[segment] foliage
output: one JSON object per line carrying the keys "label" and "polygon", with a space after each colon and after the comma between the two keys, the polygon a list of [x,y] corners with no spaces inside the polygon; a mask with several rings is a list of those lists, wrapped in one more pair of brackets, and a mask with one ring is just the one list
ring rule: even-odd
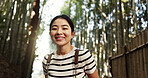
{"label": "foliage", "polygon": [[11,63],[17,65],[21,64],[24,58],[25,52],[26,54],[26,49],[28,44],[29,34],[29,27],[30,17],[32,6],[32,0],[26,0],[22,1],[18,0],[3,0],[2,2],[1,0],[0,11],[1,9],[0,16],[0,37],[1,35],[0,42],[0,52],[3,56],[7,57],[10,62]]}
{"label": "foliage", "polygon": [[[133,37],[139,32],[143,30],[147,27],[147,5],[146,1],[138,0],[138,2],[131,0],[84,0],[67,0],[64,7],[62,9],[61,13],[64,13],[70,16],[72,19],[75,25],[76,36],[73,40],[73,45],[82,49],[84,48],[88,48],[92,53],[95,57],[97,53],[97,60],[99,72],[100,76],[104,78],[105,76],[107,77],[111,76],[109,74],[109,70],[104,68],[109,68],[108,64],[108,60],[109,56],[111,56],[117,53],[118,53],[118,49],[124,45],[128,44]],[[105,62],[108,65],[104,66]],[[108,73],[104,73],[107,72],[108,72]]]}

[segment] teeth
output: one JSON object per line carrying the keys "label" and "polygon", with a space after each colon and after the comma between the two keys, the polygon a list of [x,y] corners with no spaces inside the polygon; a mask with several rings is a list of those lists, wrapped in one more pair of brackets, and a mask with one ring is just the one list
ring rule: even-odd
{"label": "teeth", "polygon": [[62,38],[56,38],[59,39],[64,39]]}

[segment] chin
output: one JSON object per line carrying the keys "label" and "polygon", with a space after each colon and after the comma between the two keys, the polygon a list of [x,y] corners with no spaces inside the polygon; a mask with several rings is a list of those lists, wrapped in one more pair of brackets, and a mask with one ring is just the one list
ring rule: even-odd
{"label": "chin", "polygon": [[60,46],[64,46],[68,44],[69,43],[56,43],[56,45],[60,47]]}
{"label": "chin", "polygon": [[66,44],[60,43],[54,43],[58,46],[64,46]]}

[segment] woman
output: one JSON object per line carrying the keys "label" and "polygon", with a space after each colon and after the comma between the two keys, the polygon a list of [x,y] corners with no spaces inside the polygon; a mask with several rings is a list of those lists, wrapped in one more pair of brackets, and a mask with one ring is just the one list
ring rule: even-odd
{"label": "woman", "polygon": [[50,65],[47,64],[47,60],[49,59],[49,55],[47,55],[44,57],[43,64],[43,69],[45,74],[46,74],[52,78],[82,78],[86,78],[87,75],[90,78],[99,78],[98,73],[97,71],[95,62],[90,53],[87,49],[83,50],[80,50],[78,56],[78,64],[76,68],[76,65],[74,63],[75,57],[74,59],[75,53],[77,48],[71,45],[70,41],[74,36],[75,35],[73,22],[71,20],[68,16],[64,15],[61,15],[54,17],[50,24],[50,35],[52,40],[57,46],[57,51],[53,53],[50,59]]}

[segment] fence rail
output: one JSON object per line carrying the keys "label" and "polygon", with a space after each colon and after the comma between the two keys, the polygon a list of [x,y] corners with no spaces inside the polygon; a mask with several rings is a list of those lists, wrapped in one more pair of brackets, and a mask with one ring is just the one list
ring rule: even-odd
{"label": "fence rail", "polygon": [[148,78],[148,29],[145,30],[140,33],[135,37],[133,38],[129,44],[125,46],[120,48],[117,53],[117,54],[111,57],[110,60],[110,64],[111,68],[110,70],[112,74],[112,77],[115,78]]}

